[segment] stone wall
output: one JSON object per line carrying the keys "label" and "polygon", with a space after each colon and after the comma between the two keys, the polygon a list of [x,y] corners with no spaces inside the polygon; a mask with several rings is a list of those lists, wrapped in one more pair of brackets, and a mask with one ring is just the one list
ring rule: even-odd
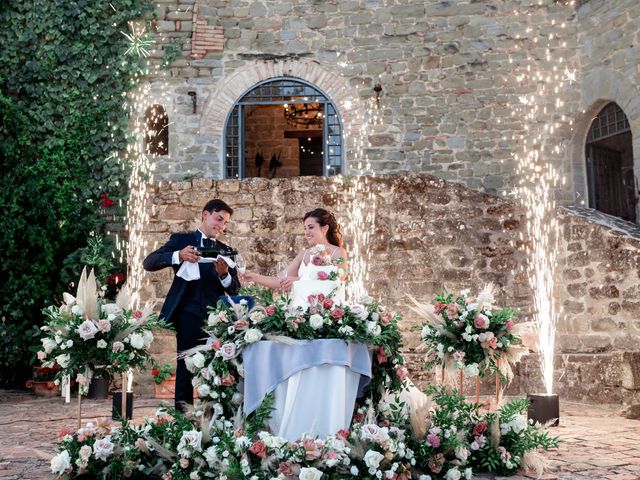
{"label": "stone wall", "polygon": [[[520,320],[531,319],[532,293],[525,274],[526,258],[520,236],[524,232],[522,211],[505,200],[427,175],[367,177],[367,189],[355,198],[366,197],[366,207],[375,219],[365,251],[369,253],[367,290],[371,295],[403,315],[404,353],[414,379],[422,386],[432,380],[433,374],[423,370],[416,328],[421,323],[409,307],[409,295],[428,302],[445,287],[452,291],[468,288],[476,289],[491,281],[498,286],[498,304],[521,309]],[[556,281],[556,305],[563,307],[558,327],[556,369],[556,391],[567,399],[594,401],[629,402],[640,399],[639,341],[640,333],[639,308],[640,229],[587,209],[559,210],[562,232]],[[150,222],[144,237],[153,245],[162,244],[172,232],[195,229],[198,213],[209,198],[220,197],[236,208],[225,240],[245,254],[249,269],[273,275],[275,262],[291,260],[304,245],[301,219],[304,213],[320,205],[335,211],[344,228],[355,217],[353,196],[348,185],[329,178],[305,177],[288,179],[258,179],[213,181],[206,179],[156,185],[151,196],[153,208],[149,208]],[[520,394],[542,391],[537,355],[531,353],[519,366],[508,393]],[[172,270],[145,273],[144,298],[162,302],[172,279]],[[165,337],[153,347],[161,361],[172,361],[175,345],[170,337]],[[482,384],[483,393],[493,392],[492,380]],[[347,251],[354,251],[353,239],[347,238]]]}
{"label": "stone wall", "polygon": [[[563,82],[559,72],[566,66],[578,68],[577,37],[574,7],[558,2],[531,0],[489,0],[478,2],[411,1],[400,4],[391,0],[376,2],[336,1],[270,1],[158,0],[158,42],[162,45],[181,40],[183,53],[171,65],[171,69],[149,80],[152,86],[149,96],[161,98],[170,115],[170,156],[157,163],[156,174],[159,179],[180,180],[187,173],[209,178],[223,178],[223,128],[228,114],[242,94],[260,81],[277,76],[293,76],[309,82],[328,93],[345,125],[346,163],[349,170],[357,169],[357,159],[366,157],[375,173],[426,172],[445,179],[458,181],[478,190],[502,194],[514,187],[518,167],[513,157],[521,134],[536,136],[535,129],[558,122],[553,134],[545,130],[546,143],[562,145],[572,139],[571,120],[579,109],[578,85]],[[224,29],[224,49],[193,59],[191,33],[185,27],[196,3],[199,19]],[[562,86],[557,93],[535,99],[539,107],[535,120],[524,118],[521,100],[524,95],[535,94],[539,79],[537,71]],[[373,114],[367,101],[374,96],[373,85],[379,82],[382,88],[378,122],[364,133],[370,142],[362,151],[359,129]],[[563,174],[572,179],[568,151],[562,147],[557,153],[548,153]],[[197,92],[198,112],[193,115],[188,91]],[[572,201],[574,190],[569,184],[563,192],[563,201]],[[151,55],[151,62],[161,62],[162,48]]]}

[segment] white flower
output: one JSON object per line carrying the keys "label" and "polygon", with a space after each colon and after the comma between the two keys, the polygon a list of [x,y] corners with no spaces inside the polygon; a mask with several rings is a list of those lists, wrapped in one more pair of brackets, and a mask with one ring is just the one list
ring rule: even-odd
{"label": "white flower", "polygon": [[368,317],[369,314],[366,308],[362,305],[357,304],[349,307],[352,314],[353,313],[359,320],[363,321],[366,321]]}
{"label": "white flower", "polygon": [[424,325],[424,326],[422,329],[421,335],[423,339],[426,339],[431,333],[431,327],[430,329],[429,325]]}
{"label": "white flower", "polygon": [[197,387],[197,389],[198,393],[201,398],[207,397],[210,393],[210,387],[206,384],[202,384]]}
{"label": "white flower", "polygon": [[97,459],[101,460],[105,460],[112,454],[114,449],[114,445],[111,441],[111,436],[106,436],[103,438],[95,441],[93,447],[94,455]]}
{"label": "white flower", "polygon": [[384,455],[376,451],[372,450],[368,450],[364,457],[365,464],[369,467],[369,473],[373,473],[379,467],[380,463],[384,458]]}
{"label": "white flower", "polygon": [[477,363],[471,363],[473,364],[466,365],[464,368],[464,372],[465,376],[469,377],[473,377],[479,375],[479,368]]}
{"label": "white flower", "polygon": [[68,306],[69,306],[73,305],[76,301],[75,297],[74,297],[70,294],[66,292],[64,292],[63,295],[63,302]]}
{"label": "white flower", "polygon": [[459,480],[461,477],[461,472],[455,468],[452,468],[447,471],[445,478],[447,480]]}
{"label": "white flower", "polygon": [[367,322],[366,325],[367,332],[374,336],[378,336],[381,332],[381,328],[377,321],[372,321],[374,322]]}
{"label": "white flower", "polygon": [[192,363],[194,367],[198,369],[202,369],[204,367],[205,361],[206,360],[203,354],[199,352],[197,352],[191,356]]}
{"label": "white flower", "polygon": [[354,465],[353,465],[350,470],[351,475],[356,477],[359,476],[359,472],[358,468]]}
{"label": "white flower", "polygon": [[72,347],[74,343],[73,340],[69,339],[68,341],[67,339],[66,346],[67,348],[71,348]]}
{"label": "white flower", "polygon": [[191,449],[199,452],[202,451],[201,443],[202,437],[202,432],[197,430],[192,430],[183,432],[182,436],[178,445],[177,450],[179,455],[184,458],[189,458],[191,455]]}
{"label": "white flower", "polygon": [[101,339],[96,343],[97,348],[102,348],[100,349],[106,348],[108,344],[107,343],[105,340]]}
{"label": "white flower", "polygon": [[51,463],[51,468],[52,474],[57,475],[62,475],[70,466],[70,456],[68,450],[63,450],[61,453],[52,458]]}
{"label": "white flower", "polygon": [[257,329],[249,329],[245,332],[244,337],[244,339],[246,343],[253,343],[260,340],[261,339],[263,335],[261,331]]}
{"label": "white flower", "polygon": [[76,331],[83,340],[88,340],[93,338],[98,331],[98,329],[92,320],[86,320],[81,324],[80,324]]}
{"label": "white flower", "polygon": [[74,315],[81,316],[84,314],[84,310],[81,306],[76,304],[72,306],[71,311]]}
{"label": "white flower", "polygon": [[377,312],[373,312],[372,314],[371,312],[371,320],[375,322],[378,322],[380,318],[380,316]]}
{"label": "white flower", "polygon": [[89,459],[92,452],[92,448],[88,445],[84,445],[80,448],[79,453],[79,455],[83,462],[87,463]]}
{"label": "white flower", "polygon": [[466,480],[471,480],[473,477],[472,469],[470,468],[466,468],[464,474]]}
{"label": "white flower", "polygon": [[56,361],[60,366],[63,369],[68,367],[70,362],[70,355],[66,354],[62,354],[55,357]]}
{"label": "white flower", "polygon": [[143,333],[144,346],[146,349],[150,348],[151,344],[152,343],[154,338],[153,333],[149,330],[145,330]]}
{"label": "white flower", "polygon": [[463,462],[467,462],[466,461],[469,455],[469,451],[464,447],[457,447],[455,450],[455,454],[457,458]]}
{"label": "white flower", "polygon": [[106,304],[102,305],[102,310],[105,314],[110,315],[117,315],[121,313],[122,313],[122,309],[117,304],[113,303],[108,303],[110,304]]}
{"label": "white flower", "polygon": [[487,285],[479,294],[476,299],[479,305],[481,305],[485,308],[490,309],[494,301],[493,290],[493,285]]}
{"label": "white flower", "polygon": [[234,358],[236,355],[236,345],[233,343],[224,343],[218,351],[217,354],[224,359],[227,360]]}
{"label": "white flower", "polygon": [[41,340],[45,353],[50,354],[57,346],[57,344],[53,339],[49,338],[43,338]]}
{"label": "white flower", "polygon": [[304,467],[300,469],[299,479],[302,480],[318,480],[322,477],[323,473],[319,470],[315,468],[306,468]]}
{"label": "white flower", "polygon": [[118,341],[113,343],[112,350],[114,352],[116,352],[124,350],[124,344],[121,342]]}
{"label": "white flower", "polygon": [[318,314],[314,314],[310,316],[309,320],[309,324],[314,330],[318,330],[319,329],[323,326],[324,322],[324,320],[322,316]]}
{"label": "white flower", "polygon": [[339,332],[343,335],[348,337],[353,335],[354,331],[353,328],[347,325],[345,325],[339,328]]}
{"label": "white flower", "polygon": [[418,480],[432,480],[430,475],[420,475],[418,478]]}
{"label": "white flower", "polygon": [[370,304],[374,301],[372,297],[365,295],[358,300],[358,303],[365,305],[369,305]]}
{"label": "white flower", "polygon": [[136,349],[140,349],[144,348],[145,345],[144,338],[141,334],[137,333],[132,333],[129,337],[129,341],[132,347]]}
{"label": "white flower", "polygon": [[261,311],[259,310],[255,310],[257,311],[252,312],[249,317],[252,322],[254,323],[258,323],[263,319],[265,318],[265,314]]}
{"label": "white flower", "polygon": [[214,446],[212,446],[208,448],[203,452],[203,455],[209,466],[212,470],[214,468],[218,460],[218,458],[216,450]]}

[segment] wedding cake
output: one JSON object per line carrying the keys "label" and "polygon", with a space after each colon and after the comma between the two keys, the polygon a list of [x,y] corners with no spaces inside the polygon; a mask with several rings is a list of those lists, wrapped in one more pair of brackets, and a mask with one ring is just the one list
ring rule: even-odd
{"label": "wedding cake", "polygon": [[326,297],[330,297],[338,306],[344,303],[345,295],[345,288],[344,283],[340,280],[330,280],[327,278],[338,275],[338,266],[334,265],[316,265],[312,264],[306,265],[302,263],[299,270],[299,279],[293,283],[291,294],[291,307],[305,311],[309,306],[308,298],[312,295],[322,294]]}

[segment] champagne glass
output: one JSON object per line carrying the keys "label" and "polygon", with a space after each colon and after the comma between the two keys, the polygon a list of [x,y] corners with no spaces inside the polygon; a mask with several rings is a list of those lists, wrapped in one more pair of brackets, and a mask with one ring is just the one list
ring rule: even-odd
{"label": "champagne glass", "polygon": [[276,266],[277,272],[277,276],[281,283],[286,279],[288,275],[287,270],[287,265],[283,262],[282,261],[278,261]]}
{"label": "champagne glass", "polygon": [[237,269],[240,274],[244,274],[246,271],[246,261],[244,257],[239,253],[235,256],[235,261]]}

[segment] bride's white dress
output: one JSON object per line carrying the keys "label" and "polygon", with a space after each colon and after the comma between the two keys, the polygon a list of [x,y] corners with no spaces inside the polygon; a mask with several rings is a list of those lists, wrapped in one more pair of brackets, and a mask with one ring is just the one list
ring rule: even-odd
{"label": "bride's white dress", "polygon": [[[302,370],[295,373],[279,384],[275,390],[275,407],[269,423],[272,433],[293,441],[301,438],[304,434],[323,437],[334,434],[341,429],[349,429],[361,374],[344,365],[322,363]],[[309,296],[321,293],[332,298],[337,305],[343,304],[345,295],[344,283],[340,281],[318,280],[318,272],[324,272],[328,274],[337,270],[337,266],[318,266],[302,261],[298,272],[299,280],[294,283],[292,290],[292,307],[306,310]],[[338,345],[331,348],[349,348],[347,342],[334,342]]]}

